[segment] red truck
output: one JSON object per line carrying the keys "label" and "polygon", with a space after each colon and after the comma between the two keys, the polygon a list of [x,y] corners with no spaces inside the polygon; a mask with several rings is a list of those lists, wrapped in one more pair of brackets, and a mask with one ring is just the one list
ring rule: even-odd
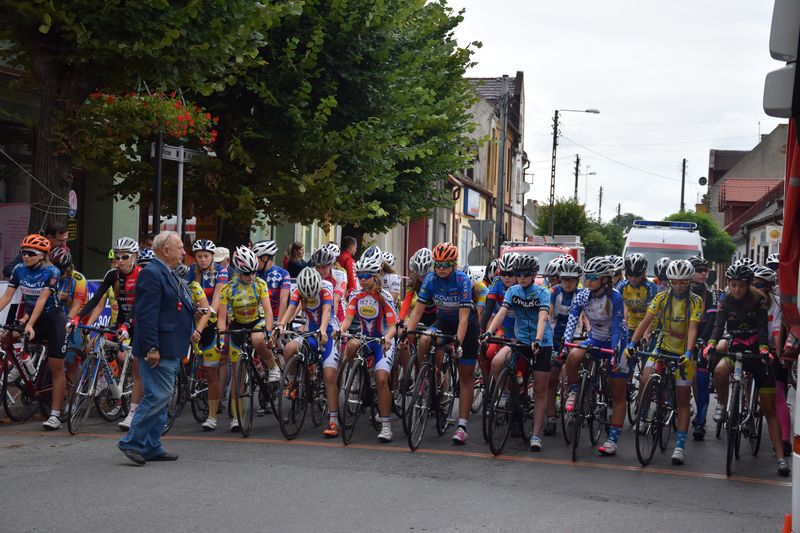
{"label": "red truck", "polygon": [[[501,247],[500,256],[512,250],[517,253],[535,255],[539,261],[540,271],[553,259],[562,255],[568,254],[572,256],[578,263],[582,265],[584,261],[584,254],[585,250],[580,240],[580,236],[574,235],[557,235],[553,237],[547,237],[535,236],[527,241],[505,241]],[[537,284],[543,283],[543,277],[540,273],[536,279]]]}

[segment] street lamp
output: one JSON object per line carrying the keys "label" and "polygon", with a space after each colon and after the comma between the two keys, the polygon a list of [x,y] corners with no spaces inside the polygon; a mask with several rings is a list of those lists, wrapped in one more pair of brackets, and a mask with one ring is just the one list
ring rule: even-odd
{"label": "street lamp", "polygon": [[587,205],[588,203],[588,185],[589,181],[588,180],[588,176],[592,176],[597,175],[597,172],[593,171],[589,172],[590,166],[591,165],[587,165],[586,170],[587,171],[583,174],[585,178],[585,198],[584,200]]}
{"label": "street lamp", "polygon": [[554,233],[554,216],[555,188],[556,166],[556,157],[558,141],[559,125],[559,113],[564,112],[573,112],[599,114],[600,110],[593,108],[583,110],[573,109],[556,109],[554,115],[553,139],[552,152],[551,174],[550,193],[550,204],[549,233],[552,237]]}

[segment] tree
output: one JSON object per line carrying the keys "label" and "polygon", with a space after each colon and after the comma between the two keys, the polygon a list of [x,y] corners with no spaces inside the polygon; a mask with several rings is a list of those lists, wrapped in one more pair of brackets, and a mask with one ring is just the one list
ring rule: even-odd
{"label": "tree", "polygon": [[665,218],[666,221],[677,221],[696,222],[701,236],[706,240],[703,244],[703,249],[705,258],[714,262],[728,262],[736,249],[735,245],[730,235],[721,229],[711,215],[704,213],[698,213],[694,211],[687,211],[672,214]]}
{"label": "tree", "polygon": [[624,214],[616,216],[611,220],[611,223],[621,227],[624,232],[628,232],[633,225],[634,221],[639,220],[643,220],[643,217],[630,213],[624,213]]}
{"label": "tree", "polygon": [[[567,199],[556,199],[555,205],[554,222],[554,234],[559,235],[579,235],[583,238],[590,228],[590,222],[586,214],[584,205],[578,203],[571,198]],[[550,205],[542,205],[538,212],[535,223],[535,227],[537,235],[549,235]]]}
{"label": "tree", "polygon": [[150,87],[189,88],[203,94],[210,94],[236,82],[238,73],[258,60],[258,49],[264,44],[263,33],[277,22],[282,14],[299,11],[299,3],[291,0],[277,4],[269,1],[219,0],[168,2],[161,0],[139,0],[135,2],[109,2],[105,0],[0,0],[0,39],[10,44],[0,47],[0,62],[21,68],[34,79],[39,88],[40,106],[35,138],[33,173],[44,186],[32,188],[31,201],[35,208],[31,217],[31,229],[39,229],[46,211],[41,208],[62,202],[70,185],[74,151],[62,148],[54,137],[54,126],[61,124],[62,140],[70,138],[70,122],[90,93],[100,90],[123,93],[147,83]]}

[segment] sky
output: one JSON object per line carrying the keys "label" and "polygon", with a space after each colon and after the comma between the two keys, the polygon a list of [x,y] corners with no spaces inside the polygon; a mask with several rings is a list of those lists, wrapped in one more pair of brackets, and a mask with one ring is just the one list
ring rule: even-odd
{"label": "sky", "polygon": [[561,136],[557,150],[556,197],[573,196],[575,156],[580,154],[579,202],[586,203],[586,169],[597,174],[588,176],[588,211],[597,217],[599,188],[603,187],[602,219],[608,221],[620,209],[651,219],[659,219],[680,209],[682,158],[687,158],[685,203],[690,210],[707,188],[697,184],[700,177],[708,175],[709,149],[751,150],[758,142],[759,135],[771,132],[781,120],[766,116],[761,107],[765,74],[784,65],[769,56],[769,39],[773,2],[766,0],[677,0],[670,2],[595,0],[450,0],[449,5],[455,10],[465,9],[464,20],[455,33],[461,46],[479,40],[483,46],[473,56],[478,63],[466,75],[485,78],[524,71],[526,107],[524,148],[531,163],[533,185],[527,197],[546,204],[549,197],[553,110],[599,108],[600,114],[564,112],[559,115]]}

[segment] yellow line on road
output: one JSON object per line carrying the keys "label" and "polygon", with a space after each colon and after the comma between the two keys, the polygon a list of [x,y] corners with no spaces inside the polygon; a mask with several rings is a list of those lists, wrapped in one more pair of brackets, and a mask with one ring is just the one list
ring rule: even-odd
{"label": "yellow line on road", "polygon": [[[419,449],[415,452],[410,452],[407,447],[355,443],[346,446],[339,441],[328,441],[288,440],[257,437],[243,438],[237,437],[175,435],[168,435],[162,438],[168,441],[186,441],[193,442],[202,441],[244,444],[248,443],[304,446],[334,448],[349,448],[411,454],[424,454],[474,458],[478,459],[567,466],[621,471],[682,477],[735,481],[747,483],[786,487],[791,487],[791,482],[735,475],[730,477],[723,474],[719,474],[678,469],[671,469],[588,462],[528,456],[508,455],[495,456],[489,453],[467,451],[455,449]],[[26,431],[9,431],[1,434],[29,437],[64,437],[63,434],[48,432]],[[121,433],[80,433],[79,437],[110,439],[119,439]]]}

